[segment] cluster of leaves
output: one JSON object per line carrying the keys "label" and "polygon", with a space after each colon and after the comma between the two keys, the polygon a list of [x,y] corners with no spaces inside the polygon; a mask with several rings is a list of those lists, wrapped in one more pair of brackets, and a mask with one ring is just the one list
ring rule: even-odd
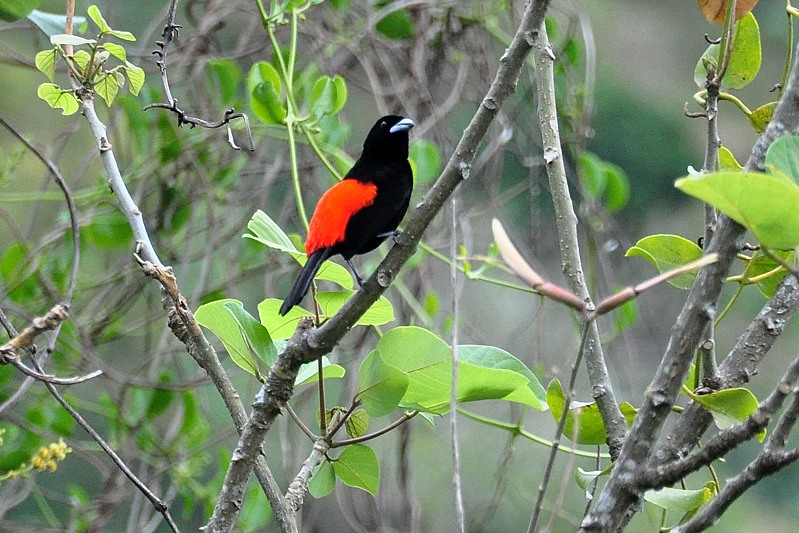
{"label": "cluster of leaves", "polygon": [[[88,16],[100,30],[97,37],[92,39],[70,34],[57,34],[49,37],[54,48],[40,52],[35,57],[36,67],[53,82],[55,80],[57,59],[61,57],[66,63],[70,74],[77,84],[77,88],[66,90],[53,83],[44,83],[39,86],[37,94],[53,108],[61,109],[63,115],[70,115],[78,111],[79,106],[76,94],[81,88],[91,88],[110,106],[116,97],[120,88],[125,86],[127,77],[129,91],[137,96],[145,81],[145,73],[141,68],[128,61],[126,49],[122,45],[111,42],[101,42],[111,36],[124,41],[135,41],[135,37],[130,32],[112,29],[105,20],[96,5],[88,7]],[[67,55],[64,47],[74,47],[83,45],[89,50],[81,49]],[[107,63],[112,56],[122,63],[110,69]]]}

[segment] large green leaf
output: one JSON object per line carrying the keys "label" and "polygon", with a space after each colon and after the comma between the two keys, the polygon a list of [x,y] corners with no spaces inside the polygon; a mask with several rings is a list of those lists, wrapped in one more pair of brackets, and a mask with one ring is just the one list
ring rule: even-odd
{"label": "large green leaf", "polygon": [[[451,348],[431,332],[422,328],[409,326],[396,328],[388,332],[378,342],[377,349],[386,363],[405,372],[409,379],[409,385],[400,406],[436,414],[442,414],[448,412],[451,393],[452,361]],[[522,388],[530,391],[528,378],[513,370],[480,366],[462,360],[459,364],[457,401],[464,402],[491,399],[503,399],[522,402],[535,407],[540,405],[533,392],[517,391]]]}
{"label": "large green leaf", "polygon": [[49,104],[53,109],[62,109],[62,115],[71,115],[78,111],[79,107],[77,98],[70,92],[64,91],[56,85],[51,83],[43,83],[38,87],[37,94],[40,98]]}
{"label": "large green leaf", "polygon": [[35,9],[39,7],[41,0],[0,0],[0,20],[11,22],[21,19],[27,16]]}
{"label": "large green leaf", "polygon": [[359,371],[358,391],[357,395],[367,413],[374,417],[384,416],[396,409],[408,388],[410,379],[403,371],[385,362],[378,350],[373,350],[364,360],[361,365]]}
{"label": "large green leaf", "polygon": [[[48,13],[35,9],[26,16],[30,20],[43,31],[46,35],[51,36],[57,34],[61,34],[66,32],[66,15]],[[86,23],[86,17],[76,17],[73,20],[74,27],[77,28]],[[11,0],[11,3],[20,4],[19,0]],[[9,0],[0,0],[3,3],[7,3]]]}
{"label": "large green leaf", "polygon": [[324,460],[319,467],[313,474],[308,483],[308,489],[310,493],[314,498],[319,499],[331,493],[335,488],[335,474],[333,466],[329,461]]}
{"label": "large green leaf", "polygon": [[347,446],[338,458],[333,461],[333,468],[337,478],[347,485],[364,490],[376,497],[379,488],[380,474],[380,466],[375,452],[370,448],[364,445],[358,444]]}
{"label": "large green leaf", "polygon": [[700,199],[712,205],[750,230],[764,246],[781,249],[791,249],[799,244],[799,186],[784,176],[764,174],[757,172],[737,172],[724,171],[688,176],[677,180],[675,186],[685,193]]}
{"label": "large green leaf", "polygon": [[[625,257],[642,257],[654,264],[660,273],[682,266],[700,258],[702,254],[701,248],[693,242],[680,236],[663,234],[646,236],[641,239],[625,253]],[[672,285],[682,289],[690,288],[696,275],[695,272],[681,275],[667,281]]]}
{"label": "large green leaf", "polygon": [[524,376],[528,379],[527,387],[521,387],[502,399],[508,401],[514,401],[528,405],[542,411],[547,410],[546,397],[546,392],[537,378],[524,363],[506,351],[494,346],[476,345],[461,345],[458,350],[459,361],[467,362],[484,368],[502,368],[513,371]]}
{"label": "large green leaf", "polygon": [[[756,77],[761,65],[762,59],[760,33],[758,24],[753,14],[750,13],[738,21],[733,42],[733,49],[728,67],[722,82],[723,87],[734,89],[740,89],[746,86]],[[704,88],[707,78],[708,66],[712,66],[715,71],[718,67],[718,61],[720,50],[720,44],[712,44],[707,49],[698,62],[695,68],[694,81],[700,88]]]}

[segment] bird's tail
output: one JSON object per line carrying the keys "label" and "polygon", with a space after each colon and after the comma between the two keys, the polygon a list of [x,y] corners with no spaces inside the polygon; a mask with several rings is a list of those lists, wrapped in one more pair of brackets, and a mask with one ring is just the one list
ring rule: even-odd
{"label": "bird's tail", "polygon": [[301,270],[293,286],[288,295],[285,299],[279,311],[280,316],[285,316],[291,308],[298,304],[306,295],[315,276],[324,261],[330,257],[331,253],[331,249],[328,247],[313,252],[308,258],[306,263]]}

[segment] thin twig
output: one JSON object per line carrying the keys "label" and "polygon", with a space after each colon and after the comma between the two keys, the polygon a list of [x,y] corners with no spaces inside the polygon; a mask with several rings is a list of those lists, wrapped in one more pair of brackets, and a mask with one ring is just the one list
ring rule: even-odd
{"label": "thin twig", "polygon": [[450,263],[450,279],[452,315],[452,342],[451,355],[452,363],[450,397],[449,403],[450,409],[450,440],[453,469],[452,479],[455,499],[456,527],[458,532],[465,533],[465,511],[463,501],[460,454],[459,447],[457,415],[458,393],[458,368],[459,364],[458,355],[459,340],[458,333],[458,323],[460,318],[459,307],[458,271],[456,267],[458,254],[458,208],[457,195],[452,195],[450,202],[451,206]]}

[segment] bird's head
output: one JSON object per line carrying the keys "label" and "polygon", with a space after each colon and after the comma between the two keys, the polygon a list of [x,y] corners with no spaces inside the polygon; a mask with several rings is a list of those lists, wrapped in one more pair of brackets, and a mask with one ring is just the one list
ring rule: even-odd
{"label": "bird's head", "polygon": [[409,130],[414,127],[415,123],[411,119],[396,115],[388,115],[379,119],[371,129],[364,142],[363,156],[368,157],[374,155],[388,156],[393,158],[404,159],[408,159]]}

